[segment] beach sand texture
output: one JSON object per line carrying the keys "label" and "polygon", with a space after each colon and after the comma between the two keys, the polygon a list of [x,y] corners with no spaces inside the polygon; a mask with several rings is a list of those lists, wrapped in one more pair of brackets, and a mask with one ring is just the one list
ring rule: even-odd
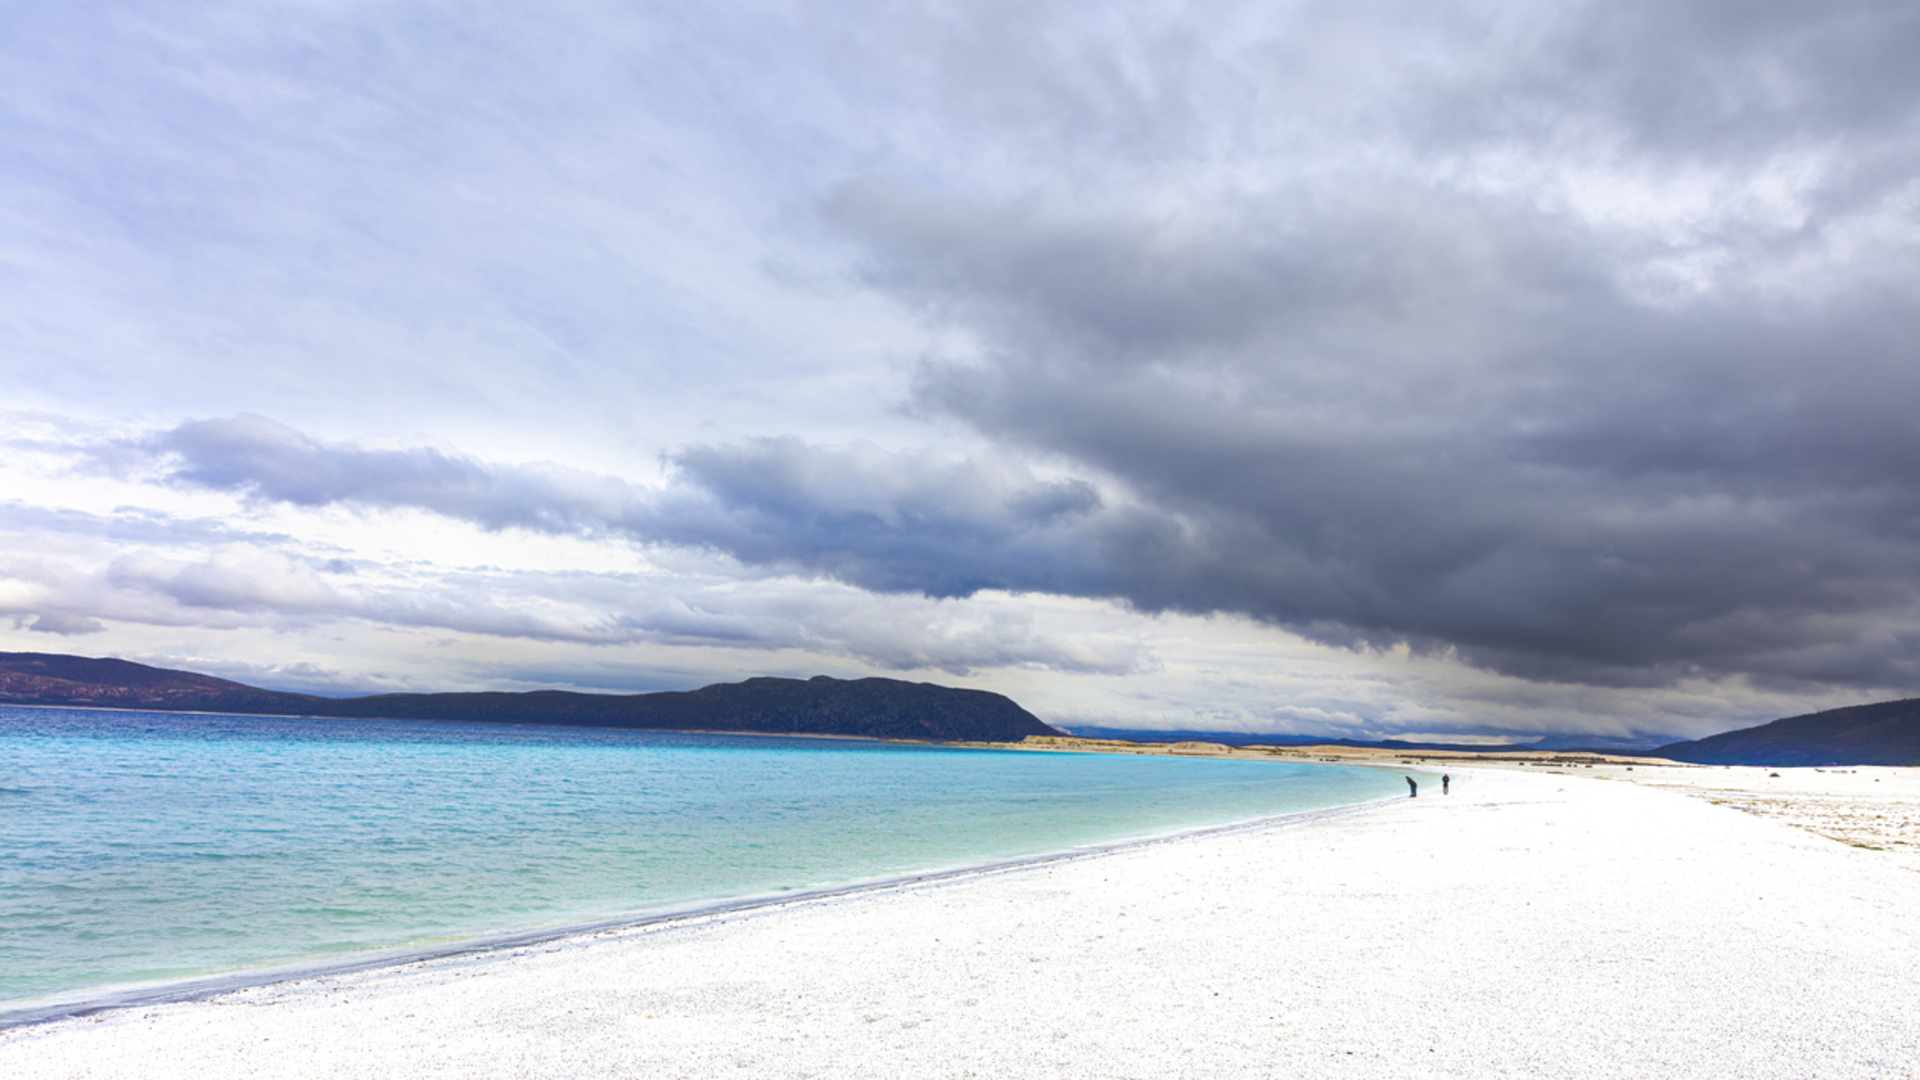
{"label": "beach sand texture", "polygon": [[1454,789],[1304,820],[1161,842],[1088,857],[603,934],[524,949],[249,989],[202,1001],[126,1010],[0,1032],[0,1075],[19,1078],[96,1076],[579,1077],[1910,1077],[1920,1066],[1920,880],[1910,863],[1675,791],[1581,776],[1456,769]]}

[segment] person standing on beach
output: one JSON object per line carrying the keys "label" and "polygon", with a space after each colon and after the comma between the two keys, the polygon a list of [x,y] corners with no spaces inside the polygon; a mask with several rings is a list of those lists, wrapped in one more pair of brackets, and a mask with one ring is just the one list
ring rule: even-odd
{"label": "person standing on beach", "polygon": [[1450,775],[1444,774],[1443,773],[1442,780],[1443,796],[1449,793],[1450,781]]}
{"label": "person standing on beach", "polygon": [[1410,788],[1410,798],[1417,798],[1417,784],[1415,780],[1409,776],[1404,777]]}

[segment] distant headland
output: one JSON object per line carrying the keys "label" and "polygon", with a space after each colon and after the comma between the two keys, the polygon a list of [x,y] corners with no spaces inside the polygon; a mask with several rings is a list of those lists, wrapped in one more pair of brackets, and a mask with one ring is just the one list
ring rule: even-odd
{"label": "distant headland", "polygon": [[1655,755],[1682,762],[1723,765],[1808,766],[1829,764],[1902,766],[1920,765],[1920,699],[1905,699],[1848,707],[1787,718],[1694,741],[1671,744],[1650,752]]}
{"label": "distant headland", "polygon": [[908,740],[1016,742],[1030,735],[1054,736],[1060,733],[1002,694],[881,678],[842,680],[819,675],[809,680],[761,677],[689,691],[620,695],[560,691],[387,694],[340,699],[268,690],[196,673],[159,668],[118,659],[35,653],[0,653],[0,703],[130,709],[383,719],[452,720],[659,730],[718,731],[790,735],[825,735]]}

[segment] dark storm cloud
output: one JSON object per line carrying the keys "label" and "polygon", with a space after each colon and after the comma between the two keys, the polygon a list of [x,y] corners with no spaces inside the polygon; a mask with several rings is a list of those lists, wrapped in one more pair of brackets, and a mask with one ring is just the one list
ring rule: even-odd
{"label": "dark storm cloud", "polygon": [[[922,405],[964,417],[991,434],[1065,455],[1123,481],[1161,514],[1189,523],[1173,549],[1110,543],[1108,589],[1147,609],[1236,610],[1337,637],[1448,643],[1508,670],[1560,677],[1665,678],[1692,665],[1841,679],[1911,679],[1904,641],[1869,642],[1885,619],[1912,611],[1920,435],[1904,404],[1920,396],[1920,365],[1907,362],[1918,319],[1901,297],[1783,312],[1716,303],[1663,312],[1622,296],[1596,274],[1552,273],[1550,245],[1514,223],[1463,213],[1456,236],[1433,224],[1333,221],[1299,243],[1305,251],[1346,251],[1314,282],[1250,221],[1228,220],[1175,246],[1135,222],[1038,221],[1031,207],[978,208],[959,226],[954,205],[931,201],[912,222],[894,194],[867,219],[849,194],[835,212],[877,232],[875,259],[904,293],[939,288],[996,346],[983,363],[927,365],[918,390]],[[1851,633],[1852,668],[1826,651]]]}
{"label": "dark storm cloud", "polygon": [[[866,282],[979,344],[969,354],[922,364],[916,405],[1112,480],[1168,530],[1088,534],[1105,592],[1149,610],[1239,611],[1329,640],[1455,649],[1469,661],[1531,678],[1657,684],[1693,674],[1865,686],[1920,687],[1920,423],[1920,167],[1920,15],[1902,5],[1712,4],[1547,6],[1497,19],[1460,8],[1411,11],[1396,29],[1374,8],[1300,14],[1293,30],[1234,56],[1256,104],[1310,84],[1318,108],[1289,114],[1292,139],[1341,133],[1358,149],[1321,154],[1308,171],[1249,157],[1213,190],[1115,189],[1112,178],[1066,177],[1004,199],[876,177],[849,182],[822,204],[823,217],[855,245]],[[1329,75],[1311,53],[1351,41],[1357,24],[1380,66]],[[1151,177],[1164,164],[1147,154],[1110,163],[1111,174]],[[1213,127],[1222,137],[1255,132],[1230,104]],[[1219,160],[1194,156],[1194,176],[1218,175]]]}

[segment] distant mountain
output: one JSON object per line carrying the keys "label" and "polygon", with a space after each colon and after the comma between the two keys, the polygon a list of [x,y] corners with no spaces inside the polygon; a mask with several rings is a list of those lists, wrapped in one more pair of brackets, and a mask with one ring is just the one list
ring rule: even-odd
{"label": "distant mountain", "polygon": [[629,695],[590,694],[562,691],[402,694],[336,699],[266,690],[195,673],[157,668],[121,660],[35,653],[0,653],[0,703],[105,707],[156,710],[423,720],[458,720],[664,730],[705,730],[949,741],[1018,741],[1029,735],[1055,735],[1059,733],[1001,694],[880,678],[843,680],[820,676],[805,680],[762,677],[690,691]]}
{"label": "distant mountain", "polygon": [[1920,765],[1920,699],[1908,699],[1842,708],[1778,720],[1767,724],[1658,748],[1653,755],[1691,763],[1778,766],[1819,765]]}

